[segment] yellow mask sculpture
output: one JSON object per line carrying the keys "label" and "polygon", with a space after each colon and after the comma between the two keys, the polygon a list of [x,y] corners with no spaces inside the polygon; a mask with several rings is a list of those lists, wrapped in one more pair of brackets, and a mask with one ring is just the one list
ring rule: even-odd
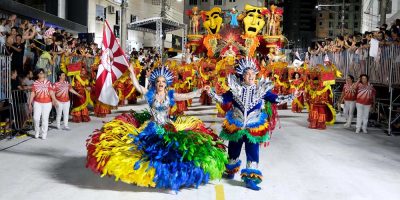
{"label": "yellow mask sculpture", "polygon": [[257,7],[246,4],[245,9],[246,13],[246,17],[244,17],[243,21],[246,35],[250,37],[254,37],[261,31],[265,24],[264,15],[262,14],[263,10],[264,10],[268,9],[264,7]]}
{"label": "yellow mask sculpture", "polygon": [[215,7],[210,10],[205,12],[206,19],[205,20],[203,23],[204,28],[207,30],[208,34],[214,34],[212,35],[219,33],[223,20],[221,16],[221,12],[222,12],[221,8],[217,7]]}

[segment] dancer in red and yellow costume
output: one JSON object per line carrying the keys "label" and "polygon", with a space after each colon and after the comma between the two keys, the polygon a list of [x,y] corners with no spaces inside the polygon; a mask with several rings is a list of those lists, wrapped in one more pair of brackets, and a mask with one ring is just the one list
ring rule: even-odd
{"label": "dancer in red and yellow costume", "polygon": [[91,72],[92,70],[91,77],[92,81],[91,82],[91,98],[95,101],[93,102],[94,108],[94,115],[97,117],[103,118],[106,117],[107,114],[111,114],[111,110],[113,107],[109,105],[103,103],[97,100],[96,95],[96,82],[98,67],[100,63],[100,58],[101,57],[97,56],[95,57],[95,61],[91,67]]}
{"label": "dancer in red and yellow costume", "polygon": [[291,74],[291,79],[292,77],[291,83],[291,87],[290,85],[292,96],[293,94],[293,99],[291,108],[292,112],[299,113],[301,113],[304,107],[304,98],[305,82],[302,76],[302,70],[298,68],[295,68]]}
{"label": "dancer in red and yellow costume", "polygon": [[[216,64],[215,60],[211,59],[206,59],[199,63],[199,73],[201,78],[200,79],[198,83],[198,87],[202,87],[206,85],[213,85],[214,78],[216,74],[215,73],[215,68]],[[200,101],[201,105],[210,105],[212,104],[212,100],[209,96],[206,91],[203,91],[200,97]]]}
{"label": "dancer in red and yellow costume", "polygon": [[333,95],[332,90],[330,84],[325,84],[322,78],[323,76],[320,68],[317,66],[309,71],[309,81],[306,90],[306,101],[309,105],[308,104],[309,110],[309,128],[314,129],[326,129],[326,125],[333,125],[335,121],[336,117],[335,111],[332,105],[333,103]]}
{"label": "dancer in red and yellow costume", "polygon": [[87,107],[89,104],[93,105],[93,102],[91,101],[90,94],[90,81],[85,67],[82,67],[79,74],[76,74],[73,78],[71,85],[76,92],[83,97],[76,96],[76,95],[72,97],[73,99],[72,111],[71,112],[72,118],[72,122],[78,123],[83,122],[88,122],[90,121],[89,112]]}
{"label": "dancer in red and yellow costume", "polygon": [[[119,79],[115,81],[113,85],[115,89],[117,92],[119,99],[119,105],[121,106],[125,105],[125,101],[128,101],[128,104],[136,104],[137,102],[137,92],[133,85],[133,84],[129,76],[129,71],[126,71]],[[133,60],[134,71],[135,69],[135,74],[137,74],[137,79],[139,79],[141,73],[142,67],[138,61],[138,60],[134,61]]]}

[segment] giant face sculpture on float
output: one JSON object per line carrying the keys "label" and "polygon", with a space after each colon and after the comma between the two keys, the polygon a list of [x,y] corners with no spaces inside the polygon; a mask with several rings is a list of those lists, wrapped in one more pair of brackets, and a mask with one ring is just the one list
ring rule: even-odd
{"label": "giant face sculpture on float", "polygon": [[208,34],[213,34],[211,35],[217,34],[219,33],[223,20],[221,16],[222,15],[222,11],[221,8],[217,7],[215,7],[208,11],[207,11],[204,13],[205,17],[203,24],[204,28],[207,30]]}
{"label": "giant face sculpture on float", "polygon": [[245,8],[246,14],[246,18],[245,16],[243,20],[245,31],[246,36],[251,37],[255,37],[263,28],[265,24],[265,20],[264,18],[263,11],[267,9],[268,8],[262,7],[257,7],[246,4]]}

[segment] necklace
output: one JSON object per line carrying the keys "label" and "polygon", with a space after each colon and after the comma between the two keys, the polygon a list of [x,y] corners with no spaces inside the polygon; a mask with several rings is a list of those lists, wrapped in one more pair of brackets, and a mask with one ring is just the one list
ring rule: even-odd
{"label": "necklace", "polygon": [[156,98],[158,102],[163,103],[165,99],[165,94],[160,94],[156,93]]}

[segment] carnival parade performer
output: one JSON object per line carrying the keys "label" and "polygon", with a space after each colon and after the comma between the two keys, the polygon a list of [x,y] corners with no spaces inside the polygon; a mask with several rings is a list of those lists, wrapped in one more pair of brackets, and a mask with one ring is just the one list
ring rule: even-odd
{"label": "carnival parade performer", "polygon": [[171,189],[176,191],[183,187],[196,187],[211,180],[221,178],[228,160],[222,141],[209,129],[205,127],[204,123],[195,117],[179,117],[174,121],[168,113],[177,100],[183,101],[200,95],[203,89],[184,94],[176,93],[167,87],[172,85],[173,75],[165,66],[153,70],[149,78],[151,84],[149,89],[138,84],[132,65],[129,69],[131,78],[136,89],[145,96],[150,108],[150,113],[146,112],[120,115],[110,122],[106,123],[101,130],[94,133],[87,141],[87,167],[99,174],[115,176],[117,180],[140,186]]}
{"label": "carnival parade performer", "polygon": [[292,107],[292,112],[299,113],[301,113],[304,107],[304,80],[302,80],[300,76],[301,76],[299,72],[294,72],[294,80],[292,80],[291,84],[291,88],[293,96]]}
{"label": "carnival parade performer", "polygon": [[333,125],[335,121],[335,112],[332,105],[332,101],[333,94],[330,85],[324,86],[319,72],[315,76],[311,76],[310,82],[306,91],[306,100],[309,105],[309,128],[314,129],[326,129],[326,124]]}
{"label": "carnival parade performer", "polygon": [[245,144],[245,148],[247,160],[246,168],[241,170],[241,177],[248,188],[255,190],[262,189],[257,185],[262,182],[263,177],[261,172],[258,168],[259,158],[259,144],[270,140],[269,130],[268,115],[263,108],[264,101],[276,103],[277,96],[270,91],[273,87],[272,82],[263,78],[256,83],[256,75],[258,71],[255,61],[249,58],[242,58],[236,68],[236,73],[240,75],[240,80],[233,74],[229,75],[228,80],[229,91],[219,96],[208,87],[206,88],[212,98],[223,105],[230,105],[229,110],[223,123],[220,137],[229,141],[228,148],[229,162],[226,166],[225,174],[228,179],[233,179],[235,174],[239,171],[241,163],[239,159],[243,143]]}
{"label": "carnival parade performer", "polygon": [[[37,73],[38,79],[33,84],[31,93],[30,98],[28,102],[28,108],[31,113],[32,111],[32,103],[33,105],[33,117],[35,134],[34,138],[38,138],[42,131],[41,139],[46,139],[48,130],[48,124],[49,116],[52,106],[52,102],[56,108],[58,105],[54,94],[54,90],[52,85],[50,81],[46,79],[47,75],[44,69],[38,69]],[[42,126],[40,128],[40,121],[42,122]]]}
{"label": "carnival parade performer", "polygon": [[228,13],[228,17],[229,15],[231,19],[230,24],[231,27],[235,28],[239,26],[238,22],[238,18],[237,20],[239,14],[235,8],[232,8],[230,12]]}
{"label": "carnival parade performer", "polygon": [[59,81],[54,84],[55,97],[58,103],[58,106],[56,110],[57,113],[56,120],[57,129],[61,129],[60,125],[61,123],[61,116],[63,115],[64,128],[65,130],[69,130],[68,122],[69,118],[70,103],[69,92],[70,92],[82,98],[83,96],[76,92],[72,87],[66,80],[66,75],[64,72],[60,72],[59,76]]}
{"label": "carnival parade performer", "polygon": [[373,86],[369,83],[369,79],[368,75],[364,74],[360,74],[360,79],[357,84],[357,95],[356,100],[357,116],[356,129],[356,133],[359,133],[362,128],[363,133],[367,133],[367,129],[369,114],[371,107],[374,107],[376,91]]}
{"label": "carnival parade performer", "polygon": [[79,74],[75,75],[71,85],[73,89],[79,93],[82,97],[77,96],[73,96],[73,106],[71,113],[72,117],[72,121],[76,123],[84,122],[88,122],[90,121],[89,112],[87,107],[89,104],[93,104],[90,97],[89,84],[90,84],[86,69],[83,65],[82,67]]}
{"label": "carnival parade performer", "polygon": [[343,88],[342,95],[340,101],[342,103],[344,103],[344,112],[343,110],[346,120],[346,124],[345,122],[344,127],[348,128],[352,125],[351,124],[353,117],[356,103],[357,93],[356,88],[357,84],[355,83],[354,82],[354,78],[352,75],[348,75],[346,79],[346,82]]}

